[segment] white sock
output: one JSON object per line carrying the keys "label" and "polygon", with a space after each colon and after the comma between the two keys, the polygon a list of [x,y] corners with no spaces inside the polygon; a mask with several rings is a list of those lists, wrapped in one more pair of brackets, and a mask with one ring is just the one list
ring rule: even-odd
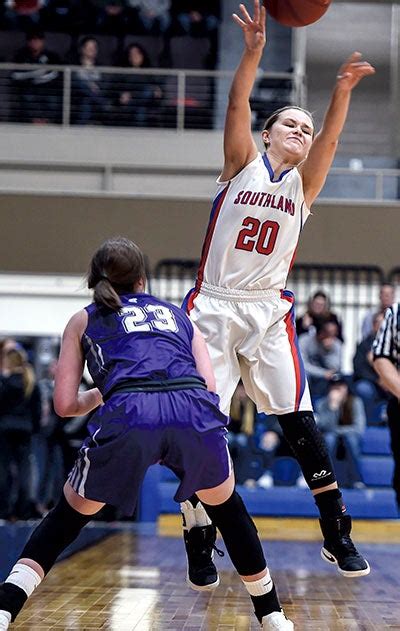
{"label": "white sock", "polygon": [[4,583],[11,583],[15,585],[24,590],[28,597],[30,597],[34,590],[40,583],[42,580],[38,573],[29,566],[23,563],[16,563]]}
{"label": "white sock", "polygon": [[242,579],[243,584],[250,595],[255,597],[257,596],[261,596],[268,593],[272,590],[273,586],[273,582],[268,568],[267,569],[267,574],[262,578],[255,581],[245,581]]}
{"label": "white sock", "polygon": [[8,628],[11,621],[11,613],[7,611],[3,610],[0,610],[0,631],[6,631]]}
{"label": "white sock", "polygon": [[192,527],[201,527],[213,524],[212,523],[200,501],[197,505],[195,509],[192,504],[188,499],[180,504],[181,511],[184,517],[184,528],[189,531],[190,531]]}

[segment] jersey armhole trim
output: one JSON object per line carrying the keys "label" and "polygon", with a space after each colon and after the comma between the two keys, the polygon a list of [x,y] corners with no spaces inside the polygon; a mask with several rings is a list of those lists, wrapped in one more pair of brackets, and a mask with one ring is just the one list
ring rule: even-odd
{"label": "jersey armhole trim", "polygon": [[258,152],[255,158],[249,162],[233,177],[227,180],[221,180],[219,175],[216,181],[217,185],[220,186],[225,186],[231,182],[233,182],[248,168],[258,160],[259,160],[261,156],[261,152]]}

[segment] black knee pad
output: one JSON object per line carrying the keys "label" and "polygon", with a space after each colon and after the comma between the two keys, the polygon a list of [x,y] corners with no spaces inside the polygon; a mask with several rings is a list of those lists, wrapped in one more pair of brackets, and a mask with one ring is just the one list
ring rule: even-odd
{"label": "black knee pad", "polygon": [[262,548],[255,525],[238,493],[235,490],[228,500],[220,505],[213,506],[202,503],[206,511],[213,523],[219,530],[226,546],[229,555],[238,573],[243,576],[248,576],[256,574],[265,569],[266,563]]}
{"label": "black knee pad", "polygon": [[21,554],[19,558],[28,558],[37,562],[43,569],[46,575],[51,568],[62,551],[76,539],[82,529],[93,517],[93,515],[83,515],[72,508],[63,495],[58,503],[46,516],[32,534]]}
{"label": "black knee pad", "polygon": [[295,456],[299,463],[306,481],[311,489],[316,489],[321,488],[337,481],[333,467],[332,461],[327,448],[323,435],[316,425],[313,413],[311,412],[296,412],[277,416],[285,438],[294,452]]}

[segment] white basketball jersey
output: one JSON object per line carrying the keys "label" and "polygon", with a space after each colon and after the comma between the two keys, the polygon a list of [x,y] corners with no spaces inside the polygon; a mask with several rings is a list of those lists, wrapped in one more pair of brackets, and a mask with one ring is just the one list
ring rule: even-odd
{"label": "white basketball jersey", "polygon": [[283,172],[277,181],[273,181],[273,172],[267,156],[260,154],[238,174],[228,182],[217,181],[218,187],[203,248],[196,289],[200,289],[203,282],[220,287],[245,290],[284,289],[295,254],[300,233],[309,213],[305,203],[301,177],[297,168]]}

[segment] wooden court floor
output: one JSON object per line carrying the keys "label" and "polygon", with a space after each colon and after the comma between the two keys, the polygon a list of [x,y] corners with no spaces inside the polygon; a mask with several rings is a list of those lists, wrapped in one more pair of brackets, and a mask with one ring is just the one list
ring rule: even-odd
{"label": "wooden court floor", "polygon": [[[161,535],[146,535],[127,531],[110,536],[98,544],[58,564],[35,593],[11,629],[22,631],[78,630],[141,631],[246,631],[259,629],[246,593],[226,556],[217,560],[222,583],[213,593],[198,593],[187,588],[184,581],[186,568],[184,551],[177,520],[161,523]],[[259,526],[268,562],[286,612],[295,624],[296,631],[376,631],[384,629],[400,629],[400,522],[356,522],[357,542],[373,568],[369,576],[358,579],[345,579],[321,559],[318,527],[314,520],[264,520]]]}

